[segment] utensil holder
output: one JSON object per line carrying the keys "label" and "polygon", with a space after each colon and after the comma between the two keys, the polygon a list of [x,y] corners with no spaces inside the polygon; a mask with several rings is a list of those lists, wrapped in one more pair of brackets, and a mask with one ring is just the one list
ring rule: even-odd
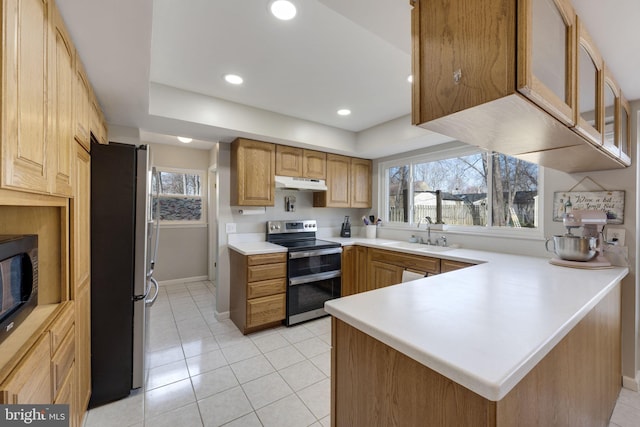
{"label": "utensil holder", "polygon": [[377,227],[376,225],[368,225],[365,227],[366,237],[367,238],[372,239],[376,239]]}

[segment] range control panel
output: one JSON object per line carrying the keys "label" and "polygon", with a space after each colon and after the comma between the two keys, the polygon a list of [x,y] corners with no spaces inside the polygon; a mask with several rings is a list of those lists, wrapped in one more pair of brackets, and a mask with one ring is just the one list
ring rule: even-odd
{"label": "range control panel", "polygon": [[267,234],[293,233],[302,232],[317,232],[317,220],[289,220],[287,221],[267,221]]}

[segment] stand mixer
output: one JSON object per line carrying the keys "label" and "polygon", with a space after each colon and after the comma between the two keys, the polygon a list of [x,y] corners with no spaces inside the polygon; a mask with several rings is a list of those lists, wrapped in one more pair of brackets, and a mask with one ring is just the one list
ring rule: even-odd
{"label": "stand mixer", "polygon": [[612,265],[604,256],[604,239],[603,230],[607,222],[607,217],[605,212],[596,210],[575,210],[564,215],[563,223],[567,230],[566,236],[573,236],[572,231],[577,228],[583,227],[582,237],[592,237],[597,239],[596,256],[588,261],[572,261],[555,258],[550,261],[553,264],[572,267],[587,268],[604,268]]}

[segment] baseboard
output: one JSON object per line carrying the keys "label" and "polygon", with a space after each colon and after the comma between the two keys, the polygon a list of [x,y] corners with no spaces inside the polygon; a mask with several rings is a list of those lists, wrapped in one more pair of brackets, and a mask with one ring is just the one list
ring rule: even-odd
{"label": "baseboard", "polygon": [[209,280],[208,276],[198,276],[194,277],[184,278],[178,279],[174,279],[162,281],[158,281],[158,284],[161,286],[171,285],[185,283],[203,281],[207,281]]}
{"label": "baseboard", "polygon": [[222,312],[215,311],[214,314],[215,318],[219,321],[229,319],[230,317],[230,311]]}
{"label": "baseboard", "polygon": [[632,378],[627,376],[623,376],[622,381],[622,385],[623,387],[633,391],[640,391],[640,371],[636,374],[636,378]]}

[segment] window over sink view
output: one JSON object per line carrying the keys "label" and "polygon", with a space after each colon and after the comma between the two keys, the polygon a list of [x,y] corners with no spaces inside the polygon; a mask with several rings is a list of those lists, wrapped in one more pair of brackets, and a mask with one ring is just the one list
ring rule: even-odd
{"label": "window over sink view", "polygon": [[538,165],[499,153],[478,150],[453,154],[444,152],[438,157],[399,159],[382,164],[381,192],[385,205],[387,223],[419,225],[427,216],[436,221],[438,197],[441,196],[442,212],[441,222],[449,225],[475,227],[538,228],[538,183],[539,169]]}

